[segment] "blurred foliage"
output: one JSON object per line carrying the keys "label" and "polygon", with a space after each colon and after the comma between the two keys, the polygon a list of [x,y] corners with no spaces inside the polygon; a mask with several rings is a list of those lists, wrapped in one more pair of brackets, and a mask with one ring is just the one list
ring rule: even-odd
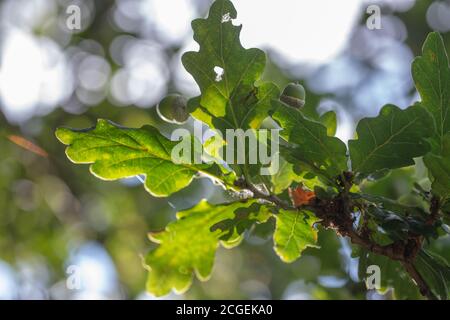
{"label": "blurred foliage", "polygon": [[[64,157],[64,146],[57,142],[54,132],[55,128],[62,125],[79,128],[94,126],[97,118],[106,118],[125,126],[134,127],[151,124],[169,133],[170,125],[165,124],[157,117],[154,106],[116,106],[105,99],[94,106],[83,105],[76,111],[64,106],[44,115],[36,114],[24,123],[16,124],[8,121],[0,110],[0,259],[8,263],[17,274],[17,283],[20,288],[16,298],[38,297],[51,298],[74,297],[77,292],[61,292],[54,289],[67,278],[66,269],[76,249],[85,243],[94,242],[104,246],[114,262],[119,284],[113,291],[104,294],[103,298],[137,298],[145,289],[146,270],[142,266],[142,259],[151,244],[146,235],[150,231],[162,230],[169,222],[175,219],[175,209],[187,209],[204,197],[211,201],[226,197],[220,189],[205,180],[197,180],[188,188],[169,197],[169,202],[149,196],[137,179],[115,182],[104,182],[87,173],[86,166],[74,166]],[[291,264],[284,264],[273,252],[273,244],[267,235],[275,229],[273,223],[255,226],[246,234],[243,244],[233,251],[220,248],[216,255],[216,264],[209,282],[201,283],[196,280],[192,289],[183,296],[190,299],[200,298],[213,299],[268,298],[354,299],[381,298],[376,293],[367,291],[357,274],[358,260],[351,258],[351,247],[331,231],[319,230],[318,240],[321,250],[308,248],[300,259]],[[111,27],[107,13],[115,9],[115,1],[96,0],[91,25],[86,30],[71,37],[69,43],[61,44],[64,48],[81,46],[86,39],[95,40],[105,53],[105,57],[113,72],[120,67],[107,51],[113,39],[120,35],[141,35]],[[417,198],[413,196],[413,181],[425,176],[423,164],[418,162],[414,167],[394,170],[381,179],[367,183],[363,188],[364,192],[400,200],[406,204],[418,205]],[[398,17],[404,23],[408,35],[404,42],[416,56],[420,54],[423,41],[430,30],[425,17],[432,0],[420,0],[407,12],[393,12],[383,6],[383,12]],[[348,111],[354,111],[351,91],[343,96],[338,92],[315,93],[309,89],[305,80],[294,76],[286,66],[278,65],[275,55],[269,54],[270,60],[262,79],[270,78],[282,86],[292,80],[301,80],[308,92],[308,106],[314,109],[326,99],[333,98]],[[11,135],[22,136],[47,152],[49,157],[39,156],[13,143],[7,138]],[[427,245],[428,249],[450,260],[450,240],[448,236]],[[24,264],[33,269],[45,268],[48,277],[30,278],[22,274]],[[164,47],[165,62],[169,68],[171,61],[179,55],[180,45]],[[167,92],[180,91],[171,72],[167,84]],[[25,290],[26,286],[37,287],[41,292],[34,295]],[[376,71],[368,58],[361,62],[369,66],[367,74]],[[444,33],[445,46],[450,50],[450,34]],[[205,1],[198,1],[199,16],[205,9]],[[366,16],[362,15],[356,29],[364,27]],[[35,36],[46,35],[46,31],[35,28]],[[349,116],[360,117],[364,109]],[[351,58],[353,53],[349,50],[343,54]],[[349,48],[357,46],[350,38]],[[383,298],[393,298],[388,291]],[[410,94],[415,94],[411,85]]]}

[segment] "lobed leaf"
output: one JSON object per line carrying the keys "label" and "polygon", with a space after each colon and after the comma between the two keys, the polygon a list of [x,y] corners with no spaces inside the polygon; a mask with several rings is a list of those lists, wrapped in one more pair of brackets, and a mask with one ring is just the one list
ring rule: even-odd
{"label": "lobed leaf", "polygon": [[271,181],[272,189],[271,191],[275,194],[280,194],[290,186],[293,182],[298,180],[299,178],[297,174],[294,171],[293,165],[284,159],[285,158],[280,157],[279,167],[277,171],[272,173],[270,177]]}
{"label": "lobed leaf", "polygon": [[274,248],[276,252],[284,262],[293,262],[301,256],[302,251],[309,247],[317,247],[317,235],[318,231],[312,225],[319,220],[307,211],[288,211],[281,209],[276,216],[276,227],[274,235]]}
{"label": "lobed leaf", "polygon": [[423,46],[422,52],[422,56],[416,58],[412,65],[412,74],[417,89],[422,99],[421,105],[431,113],[434,119],[435,123],[433,134],[434,145],[438,153],[443,147],[443,140],[446,133],[450,131],[450,71],[448,58],[442,37],[437,31],[429,34]]}
{"label": "lobed leaf", "polygon": [[146,176],[145,185],[146,190],[155,196],[160,197],[167,196],[188,186],[198,172],[212,175],[216,167],[212,165],[200,164],[175,164],[171,156],[171,151],[179,143],[171,141],[159,133],[157,129],[151,126],[145,126],[139,129],[133,129],[121,127],[106,120],[98,120],[97,125],[92,128],[81,130],[62,128],[57,129],[56,136],[61,142],[67,145],[66,152],[67,157],[76,164],[91,164],[90,169],[91,173],[104,180],[115,180],[143,174]]}
{"label": "lobed leaf", "polygon": [[433,121],[428,112],[420,106],[412,106],[403,110],[393,105],[386,105],[381,110],[378,116],[374,118],[365,118],[360,121],[357,126],[358,140],[349,140],[349,148],[353,171],[368,174],[384,169],[392,169],[408,166],[414,164],[413,158],[425,155],[431,149],[428,143],[425,139],[431,135],[433,125]]}
{"label": "lobed leaf", "polygon": [[[200,280],[204,281],[208,279],[212,270],[216,249],[218,248],[220,239],[230,231],[214,227],[221,222],[236,219],[236,210],[250,207],[254,202],[243,203],[239,202],[223,205],[212,205],[204,200],[189,210],[178,212],[176,221],[169,223],[164,231],[157,233],[150,234],[150,239],[154,242],[160,244],[157,248],[149,252],[145,259],[149,272],[147,283],[147,290],[155,295],[160,296],[168,294],[172,288],[176,293],[182,293],[190,287],[195,273]],[[252,218],[257,219],[255,214]]]}
{"label": "lobed leaf", "polygon": [[207,19],[197,19],[192,22],[192,27],[194,31],[194,39],[200,46],[199,52],[188,52],[183,55],[182,62],[186,69],[194,78],[201,90],[201,96],[190,100],[190,109],[192,114],[212,127],[222,130],[233,128],[258,128],[261,123],[268,115],[271,99],[279,97],[279,89],[273,83],[262,83],[256,86],[255,82],[259,80],[264,70],[266,59],[264,52],[256,48],[246,49],[241,45],[239,38],[242,26],[235,26],[232,21],[238,16],[235,9],[230,0],[217,0],[212,4]]}
{"label": "lobed leaf", "polygon": [[243,239],[244,232],[249,229],[255,224],[259,224],[267,222],[272,215],[272,214],[268,208],[258,203],[254,202],[249,207],[242,207],[235,210],[233,219],[227,219],[219,222],[211,227],[212,232],[219,230],[224,232],[220,239],[222,241],[222,245],[227,248],[231,248],[239,244]]}
{"label": "lobed leaf", "polygon": [[292,108],[277,100],[272,100],[273,112],[272,116],[280,125],[283,129],[280,134],[284,139],[290,143],[290,147],[284,149],[289,155],[286,159],[293,158],[294,163],[298,161],[306,163],[314,170],[314,168],[332,177],[337,176],[347,169],[346,145],[336,137],[330,137],[327,133],[327,128],[320,123],[307,118],[297,109]]}

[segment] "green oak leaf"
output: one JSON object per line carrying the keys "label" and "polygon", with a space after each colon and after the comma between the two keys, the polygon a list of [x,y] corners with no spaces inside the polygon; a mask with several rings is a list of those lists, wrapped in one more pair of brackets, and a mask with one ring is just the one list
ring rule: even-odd
{"label": "green oak leaf", "polygon": [[222,221],[235,218],[236,210],[249,207],[256,202],[252,201],[245,203],[238,202],[221,205],[212,205],[204,200],[192,208],[177,213],[177,220],[168,224],[164,231],[150,234],[150,239],[154,242],[159,244],[157,248],[149,252],[145,259],[149,272],[147,283],[147,289],[150,293],[160,296],[168,294],[172,289],[179,293],[185,292],[191,286],[194,272],[200,280],[206,281],[211,273],[214,261],[215,253],[219,245],[220,239],[228,232],[217,228],[212,232],[211,228]]}
{"label": "green oak leaf", "polygon": [[319,121],[320,122],[327,128],[327,133],[329,136],[333,136],[336,134],[337,126],[337,117],[335,112],[333,111],[330,111],[326,112],[320,116]]}
{"label": "green oak leaf", "polygon": [[213,226],[212,225],[211,231],[221,230],[226,233],[220,238],[224,247],[231,248],[239,244],[243,239],[244,232],[249,229],[255,224],[259,224],[267,222],[272,215],[272,214],[268,208],[258,203],[253,203],[248,207],[243,207],[239,208],[234,211],[235,215],[232,219],[228,219],[221,221]]}
{"label": "green oak leaf", "polygon": [[221,130],[243,128],[258,128],[263,120],[268,116],[271,99],[279,97],[279,89],[273,83],[261,83],[256,86],[254,82],[259,81],[265,67],[266,57],[264,52],[256,48],[246,49],[241,45],[239,37],[242,26],[235,26],[232,21],[237,15],[235,8],[229,0],[216,0],[211,6],[208,18],[204,19],[197,19],[192,22],[192,27],[194,31],[194,39],[200,46],[199,52],[188,52],[183,55],[182,62],[186,69],[194,78],[201,90],[201,96],[191,99],[188,107],[193,116],[214,128]]}
{"label": "green oak leaf", "polygon": [[435,124],[433,137],[435,149],[439,152],[443,147],[443,139],[446,133],[450,131],[450,71],[448,58],[442,37],[437,31],[429,34],[422,48],[423,55],[415,59],[412,65],[412,72],[416,87],[422,99],[421,105],[429,111],[434,118]]}
{"label": "green oak leaf", "polygon": [[386,105],[381,110],[378,116],[373,118],[365,118],[360,121],[357,126],[358,140],[349,140],[349,148],[353,171],[365,174],[369,174],[382,169],[391,169],[409,166],[414,164],[413,158],[425,155],[430,149],[428,142],[425,139],[431,135],[433,124],[433,120],[427,111],[423,108],[416,105],[403,110],[393,105]]}
{"label": "green oak leaf", "polygon": [[346,146],[342,141],[334,137],[330,137],[327,133],[327,129],[323,124],[307,118],[299,110],[288,106],[278,100],[272,100],[273,111],[272,118],[278,122],[283,129],[280,134],[284,139],[290,143],[289,148],[281,148],[289,155],[285,158],[295,164],[299,161],[304,163],[309,166],[311,170],[324,173],[329,177],[334,177],[340,175],[343,171],[347,170],[347,165]]}
{"label": "green oak leaf", "polygon": [[105,120],[100,119],[95,127],[82,130],[78,130],[66,128],[57,128],[56,137],[63,143],[68,146],[66,150],[67,157],[75,163],[86,164],[91,164],[90,170],[95,176],[105,180],[115,180],[134,176],[142,174],[146,175],[145,187],[148,192],[157,197],[164,197],[182,189],[190,184],[196,174],[200,172],[212,176],[214,171],[218,174],[216,165],[179,163],[174,163],[170,153],[179,142],[171,141],[160,134],[156,128],[147,125],[139,129],[124,128]]}
{"label": "green oak leaf", "polygon": [[294,182],[302,185],[306,187],[311,190],[314,190],[315,187],[326,187],[326,185],[322,183],[318,177],[311,173],[306,171],[302,171],[300,167],[297,173],[294,165],[287,161],[283,157],[279,157],[279,167],[277,171],[274,170],[271,172],[270,179],[271,192],[275,194],[280,194],[291,186]]}
{"label": "green oak leaf", "polygon": [[375,206],[390,211],[392,211],[401,216],[407,218],[405,217],[420,219],[424,219],[428,218],[429,213],[422,208],[417,206],[406,205],[399,202],[390,198],[378,195],[362,193],[356,194],[352,193],[350,197],[355,197],[355,199],[361,198],[366,200]]}
{"label": "green oak leaf", "polygon": [[[436,230],[439,225],[428,225],[425,215],[417,216],[419,215],[409,215],[407,210],[403,214],[392,211],[378,207],[372,206],[368,208],[367,213],[373,218],[377,225],[383,229],[386,234],[394,241],[401,239],[406,240],[412,234],[421,235],[428,239],[438,237],[437,230]],[[411,213],[420,209],[417,208],[411,208]]]}
{"label": "green oak leaf", "polygon": [[443,139],[443,143],[441,153],[441,155],[437,155],[433,153],[427,154],[424,158],[424,162],[432,176],[432,192],[440,196],[445,197],[450,197],[450,133],[447,133]]}
{"label": "green oak leaf", "polygon": [[447,300],[450,294],[450,267],[446,260],[442,257],[436,254],[426,250],[422,249],[419,253],[416,259],[414,264],[418,271],[422,276],[433,292],[438,298],[443,300]]}
{"label": "green oak leaf", "polygon": [[289,211],[281,209],[278,214],[275,215],[276,219],[276,226],[273,238],[275,251],[284,262],[290,263],[298,259],[303,251],[308,247],[313,247],[318,248],[317,244],[317,235],[318,231],[312,225],[319,220],[309,212],[303,210],[301,211]]}
{"label": "green oak leaf", "polygon": [[285,190],[295,181],[299,179],[298,175],[294,171],[294,166],[283,158],[280,157],[279,167],[277,171],[272,173],[270,176],[272,189],[271,191],[275,194],[280,194]]}

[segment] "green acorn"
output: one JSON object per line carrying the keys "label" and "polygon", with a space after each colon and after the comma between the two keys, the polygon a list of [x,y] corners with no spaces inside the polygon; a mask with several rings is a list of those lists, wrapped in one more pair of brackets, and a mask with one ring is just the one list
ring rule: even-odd
{"label": "green acorn", "polygon": [[301,84],[297,83],[289,83],[284,89],[280,98],[281,101],[290,106],[296,108],[300,108],[304,106],[305,102],[306,93],[304,88]]}
{"label": "green acorn", "polygon": [[187,110],[187,99],[180,95],[176,94],[170,94],[160,101],[160,103],[156,106],[156,110],[160,118],[168,123],[181,124],[185,123],[189,119],[189,114]]}

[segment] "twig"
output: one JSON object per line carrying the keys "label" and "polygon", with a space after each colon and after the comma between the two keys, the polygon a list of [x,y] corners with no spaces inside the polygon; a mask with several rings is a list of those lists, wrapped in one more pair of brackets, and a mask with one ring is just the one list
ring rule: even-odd
{"label": "twig", "polygon": [[[344,173],[341,178],[343,187],[340,194],[335,199],[329,200],[323,200],[319,199],[302,208],[308,209],[314,212],[317,217],[321,219],[321,224],[326,228],[332,228],[339,235],[348,237],[353,244],[358,245],[373,253],[385,256],[389,259],[399,261],[403,266],[405,270],[416,283],[422,295],[433,300],[437,299],[426,282],[417,270],[413,263],[422,245],[422,238],[419,236],[412,236],[406,241],[397,241],[389,245],[382,246],[372,241],[368,234],[360,234],[354,230],[352,213],[354,206],[349,195],[352,176]],[[263,192],[250,183],[244,180],[239,180],[237,185],[252,192],[254,198],[261,199],[271,202],[280,208],[287,210],[296,210],[300,209],[272,194]],[[439,200],[433,197],[431,200],[429,223],[434,223],[439,217]]]}
{"label": "twig", "polygon": [[253,194],[253,197],[259,199],[265,200],[273,203],[279,207],[280,208],[287,210],[296,210],[296,208],[287,202],[272,194],[267,194],[261,191],[253,185],[252,184],[247,182],[248,181],[241,180],[241,181],[236,182],[237,186],[250,190]]}
{"label": "twig", "polygon": [[439,213],[440,205],[440,200],[438,197],[434,196],[433,196],[430,201],[430,215],[427,220],[427,224],[429,225],[433,225],[440,217]]}

